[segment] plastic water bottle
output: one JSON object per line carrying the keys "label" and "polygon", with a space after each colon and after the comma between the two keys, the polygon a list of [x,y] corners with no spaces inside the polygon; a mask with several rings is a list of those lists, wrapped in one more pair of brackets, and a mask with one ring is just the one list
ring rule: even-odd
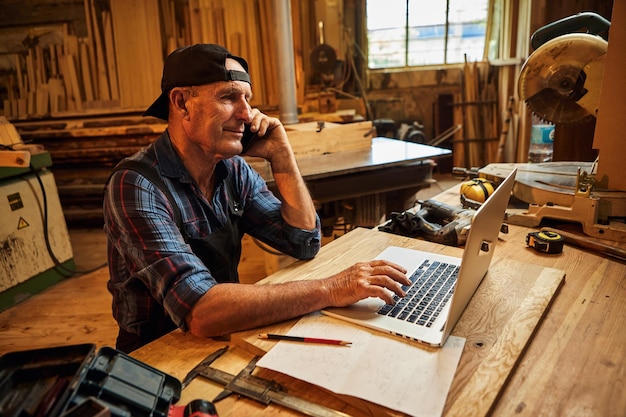
{"label": "plastic water bottle", "polygon": [[552,161],[553,152],[554,132],[555,126],[547,123],[539,119],[537,116],[533,115],[533,123],[531,129],[531,135],[528,156],[528,163],[539,163]]}

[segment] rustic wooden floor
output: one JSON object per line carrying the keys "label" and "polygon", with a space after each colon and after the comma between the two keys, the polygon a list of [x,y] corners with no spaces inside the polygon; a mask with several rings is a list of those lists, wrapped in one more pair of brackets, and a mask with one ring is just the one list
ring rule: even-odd
{"label": "rustic wooden floor", "polygon": [[[76,266],[79,271],[95,271],[90,273],[69,278],[20,303],[0,313],[0,355],[6,352],[84,343],[91,343],[97,346],[114,346],[117,333],[117,326],[111,314],[111,297],[106,288],[108,273],[106,266],[105,236],[101,228],[70,228],[70,235]],[[265,253],[250,240],[244,240],[243,254],[240,269],[241,281],[254,282],[265,276]],[[438,181],[429,188],[420,190],[415,197],[423,199],[430,198],[460,181],[448,175],[438,176],[434,174]]]}

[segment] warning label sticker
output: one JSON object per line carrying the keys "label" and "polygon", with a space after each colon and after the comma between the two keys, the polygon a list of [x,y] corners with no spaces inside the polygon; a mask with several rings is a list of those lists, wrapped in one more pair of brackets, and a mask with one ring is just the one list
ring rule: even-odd
{"label": "warning label sticker", "polygon": [[11,210],[14,211],[23,208],[23,202],[19,193],[14,193],[6,196],[9,202]]}
{"label": "warning label sticker", "polygon": [[21,216],[18,222],[18,230],[25,228],[29,226],[29,223],[23,218]]}

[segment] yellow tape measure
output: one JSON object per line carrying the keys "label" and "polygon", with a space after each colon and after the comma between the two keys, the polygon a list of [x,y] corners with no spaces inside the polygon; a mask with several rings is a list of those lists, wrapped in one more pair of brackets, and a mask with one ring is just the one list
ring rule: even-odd
{"label": "yellow tape measure", "polygon": [[538,251],[551,254],[560,253],[562,252],[564,241],[563,237],[557,233],[549,231],[541,231],[539,232],[532,232],[527,235],[526,240],[526,244]]}

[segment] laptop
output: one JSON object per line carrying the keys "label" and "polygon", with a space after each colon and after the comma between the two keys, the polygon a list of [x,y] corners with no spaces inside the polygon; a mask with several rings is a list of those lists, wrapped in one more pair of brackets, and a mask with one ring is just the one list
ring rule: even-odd
{"label": "laptop", "polygon": [[443,346],[446,340],[489,268],[514,184],[517,169],[515,168],[479,208],[474,215],[461,259],[454,257],[417,250],[393,246],[388,247],[375,258],[385,259],[403,266],[408,270],[407,275],[414,281],[410,288],[405,288],[407,295],[404,299],[394,295],[395,305],[387,305],[381,298],[371,297],[346,307],[321,309],[323,314],[378,330],[437,347]]}

